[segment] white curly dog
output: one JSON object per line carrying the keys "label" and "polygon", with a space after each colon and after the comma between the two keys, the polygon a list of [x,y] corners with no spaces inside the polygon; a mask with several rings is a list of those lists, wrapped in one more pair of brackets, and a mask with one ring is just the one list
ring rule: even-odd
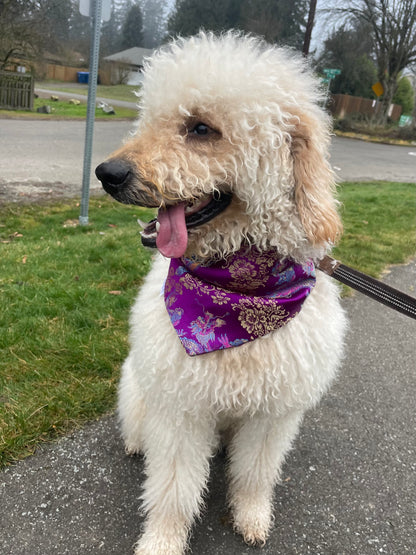
{"label": "white curly dog", "polygon": [[159,249],[131,313],[131,349],[123,367],[117,406],[127,453],[144,452],[146,467],[143,502],[147,516],[135,555],[179,555],[185,552],[190,527],[201,510],[211,459],[223,437],[227,447],[229,482],[228,500],[234,526],[248,544],[265,543],[271,526],[274,488],[305,411],[316,404],[335,376],[341,360],[346,323],[335,282],[319,271],[315,275],[313,263],[325,255],[342,232],[334,192],[334,177],[327,160],[330,120],[320,106],[323,91],[303,60],[289,50],[270,46],[257,39],[230,32],[219,37],[203,33],[189,39],[179,39],[162,48],[146,63],[137,133],[95,171],[106,191],[121,202],[159,208],[157,219],[145,226],[142,242]]}

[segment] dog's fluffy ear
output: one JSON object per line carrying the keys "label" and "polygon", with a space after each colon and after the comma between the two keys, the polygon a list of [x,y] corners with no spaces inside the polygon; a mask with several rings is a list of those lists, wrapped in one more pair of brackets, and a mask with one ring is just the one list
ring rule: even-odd
{"label": "dog's fluffy ear", "polygon": [[309,239],[314,245],[335,244],[342,233],[342,225],[337,210],[337,202],[335,198],[335,179],[326,157],[328,138],[327,130],[317,118],[303,115],[295,120],[292,135],[291,151],[293,158],[293,167],[295,182],[295,197],[300,218],[305,231]]}

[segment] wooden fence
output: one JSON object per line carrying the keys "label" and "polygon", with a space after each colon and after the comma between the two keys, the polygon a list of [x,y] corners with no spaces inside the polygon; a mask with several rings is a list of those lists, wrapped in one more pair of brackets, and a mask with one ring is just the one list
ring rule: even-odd
{"label": "wooden fence", "polygon": [[[88,68],[81,68],[77,67],[65,66],[54,64],[47,63],[44,71],[45,73],[45,79],[57,80],[62,81],[76,83],[78,79],[78,72],[89,72]],[[110,71],[101,68],[99,72],[99,80],[100,84],[108,85],[111,84]]]}
{"label": "wooden fence", "polygon": [[[377,114],[381,108],[381,104],[375,100],[347,95],[341,94],[336,94],[332,96],[328,106],[329,109],[333,115],[340,118],[344,118],[346,115],[359,113],[370,116]],[[395,104],[390,104],[389,117],[394,121],[398,121],[402,111],[402,107]]]}
{"label": "wooden fence", "polygon": [[33,110],[34,88],[34,83],[33,76],[25,74],[5,71],[0,71],[0,109]]}
{"label": "wooden fence", "polygon": [[66,66],[48,63],[46,66],[46,74],[45,78],[48,79],[69,82],[77,83],[77,76],[78,72],[84,72],[88,71],[88,68],[82,68]]}

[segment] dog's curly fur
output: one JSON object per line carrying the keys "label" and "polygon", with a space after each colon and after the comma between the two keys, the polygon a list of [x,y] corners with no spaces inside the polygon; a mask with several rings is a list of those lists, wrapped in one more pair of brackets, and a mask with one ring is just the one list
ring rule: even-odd
{"label": "dog's curly fur", "polygon": [[[153,55],[146,68],[140,103],[140,118],[136,134],[111,159],[127,161],[136,173],[124,200],[139,203],[143,197],[161,205],[226,190],[234,195],[230,206],[212,221],[190,232],[187,253],[209,258],[223,258],[247,244],[263,249],[274,247],[280,256],[302,262],[309,258],[318,259],[330,249],[342,230],[334,196],[334,177],[327,160],[330,120],[319,106],[322,96],[318,83],[301,58],[286,49],[272,47],[255,38],[229,32],[221,37],[201,33],[194,38],[177,40]],[[318,271],[317,283],[298,316],[282,328],[243,346],[192,357],[187,356],[169,319],[161,293],[169,262],[158,254],[137,299],[131,315],[130,353],[124,364],[119,391],[118,411],[127,451],[145,453],[147,478],[144,487],[143,500],[147,518],[135,555],[181,555],[185,550],[189,528],[200,510],[209,472],[209,460],[217,448],[221,431],[227,430],[229,466],[229,502],[235,528],[249,544],[265,543],[272,519],[273,489],[305,411],[319,400],[336,373],[342,354],[345,320],[335,283]],[[198,121],[208,125],[209,133],[203,140],[191,132]]]}

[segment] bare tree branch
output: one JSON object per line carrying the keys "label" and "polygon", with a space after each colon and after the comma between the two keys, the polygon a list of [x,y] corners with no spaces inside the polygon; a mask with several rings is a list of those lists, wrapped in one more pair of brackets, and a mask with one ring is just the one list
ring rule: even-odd
{"label": "bare tree branch", "polygon": [[384,88],[383,100],[384,104],[384,114],[386,114],[393,97],[397,89],[397,82],[399,74],[407,67],[416,60],[416,0],[351,0],[347,6],[334,8],[333,12],[345,18],[355,18],[365,21],[369,24],[375,39],[374,53],[378,69],[378,77]]}

